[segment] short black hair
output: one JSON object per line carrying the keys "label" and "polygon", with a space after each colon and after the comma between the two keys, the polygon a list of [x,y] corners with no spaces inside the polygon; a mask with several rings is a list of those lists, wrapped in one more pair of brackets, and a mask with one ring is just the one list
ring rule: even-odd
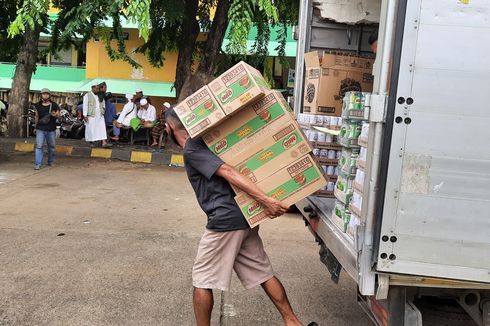
{"label": "short black hair", "polygon": [[165,120],[167,121],[171,121],[172,123],[177,129],[182,130],[186,130],[180,119],[176,113],[173,107],[171,107],[165,111]]}
{"label": "short black hair", "polygon": [[97,86],[102,87],[107,86],[106,82],[104,81],[102,82]]}
{"label": "short black hair", "polygon": [[369,37],[368,40],[369,45],[371,45],[378,40],[378,31],[373,32]]}

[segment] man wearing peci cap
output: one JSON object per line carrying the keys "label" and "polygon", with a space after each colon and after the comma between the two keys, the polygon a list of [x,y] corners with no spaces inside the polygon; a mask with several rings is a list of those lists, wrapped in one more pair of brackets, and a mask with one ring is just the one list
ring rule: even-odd
{"label": "man wearing peci cap", "polygon": [[49,89],[43,88],[41,91],[41,100],[35,104],[35,128],[36,138],[35,161],[35,170],[39,170],[41,168],[43,160],[43,149],[44,143],[46,140],[48,147],[48,166],[54,165],[55,155],[56,122],[56,120],[60,115],[59,108],[57,104],[51,101],[51,94]]}
{"label": "man wearing peci cap", "polygon": [[156,110],[154,106],[149,103],[147,99],[143,98],[140,101],[140,107],[137,113],[137,117],[139,118],[141,122],[141,126],[144,128],[153,128],[154,125],[156,121]]}
{"label": "man wearing peci cap", "polygon": [[139,89],[139,88],[135,90],[135,93],[133,98],[133,102],[138,105],[139,105],[140,100],[144,97],[144,95],[142,89]]}
{"label": "man wearing peci cap", "polygon": [[133,103],[133,94],[127,94],[125,95],[127,103],[124,106],[119,116],[114,125],[113,131],[114,135],[111,139],[117,142],[120,138],[120,128],[129,128],[131,120],[136,117],[137,113],[137,109],[136,104]]}
{"label": "man wearing peci cap", "polygon": [[98,84],[93,82],[90,92],[86,93],[83,98],[83,114],[86,126],[85,129],[85,140],[88,142],[102,141],[102,147],[107,147],[111,145],[107,143],[107,137],[104,114],[105,112],[105,101],[103,100],[101,101],[97,94],[98,92]]}

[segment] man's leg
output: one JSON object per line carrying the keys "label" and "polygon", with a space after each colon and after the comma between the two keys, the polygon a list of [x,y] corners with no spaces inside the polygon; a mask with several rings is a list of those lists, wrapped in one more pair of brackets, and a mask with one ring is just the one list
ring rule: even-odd
{"label": "man's leg", "polygon": [[120,127],[122,127],[122,125],[118,123],[114,122],[113,125],[113,135],[115,136],[110,138],[114,140],[119,140],[119,137],[121,132]]}
{"label": "man's leg", "polygon": [[37,168],[41,166],[42,165],[43,157],[43,147],[45,139],[45,132],[41,130],[37,130],[36,133],[36,140],[35,159],[35,167]]}
{"label": "man's leg", "polygon": [[56,155],[55,140],[56,136],[56,132],[55,131],[51,131],[46,133],[46,138],[48,146],[48,165],[53,165]]}
{"label": "man's leg", "polygon": [[275,276],[263,283],[261,285],[264,290],[276,307],[280,313],[284,321],[286,326],[302,326],[301,322],[298,319],[294,313],[287,297],[286,291],[280,281]]}
{"label": "man's leg", "polygon": [[212,290],[199,288],[194,287],[193,298],[194,314],[195,312],[196,324],[198,326],[210,326],[211,315],[214,303],[213,293]]}

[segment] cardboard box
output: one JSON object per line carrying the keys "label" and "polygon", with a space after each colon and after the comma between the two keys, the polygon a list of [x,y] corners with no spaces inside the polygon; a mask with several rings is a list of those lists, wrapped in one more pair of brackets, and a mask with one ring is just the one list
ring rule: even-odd
{"label": "cardboard box", "polygon": [[318,114],[337,116],[341,116],[342,112],[342,99],[345,93],[350,91],[365,92],[372,92],[373,84],[373,79],[372,72],[374,60],[369,58],[363,58],[356,56],[351,56],[336,54],[327,54],[321,55],[316,51],[305,53],[305,61],[306,69],[304,89],[303,113]]}
{"label": "cardboard box", "polygon": [[[245,150],[239,155],[232,158],[229,164],[233,166],[242,174],[246,176],[254,183],[260,182],[284,167],[312,151],[308,141],[299,126],[293,120],[277,130],[277,132],[261,139],[256,145]],[[238,195],[241,190],[233,188]]]}
{"label": "cardboard box", "polygon": [[[291,205],[325,187],[326,183],[322,170],[319,168],[312,156],[308,154],[302,157],[273,174],[264,180],[257,183],[257,186],[269,196],[287,204]],[[253,227],[268,219],[261,205],[256,201],[245,193],[241,193],[235,197],[237,203],[250,226]]]}
{"label": "cardboard box", "polygon": [[175,107],[175,111],[179,117],[191,137],[194,138],[204,133],[214,126],[222,121],[225,117],[224,113],[217,102],[212,95],[208,87],[204,86],[181,102]]}
{"label": "cardboard box", "polygon": [[235,113],[239,110],[263,97],[270,88],[268,84],[256,69],[242,61],[231,68],[210,83],[208,85],[216,99],[225,113],[225,114],[230,115]]}
{"label": "cardboard box", "polygon": [[279,130],[281,126],[294,121],[294,116],[281,94],[275,91],[270,91],[265,97],[241,111],[203,136],[203,140],[213,153],[217,155],[225,162],[232,165],[232,162],[236,162],[237,155],[249,148],[256,145],[259,140],[274,134]]}

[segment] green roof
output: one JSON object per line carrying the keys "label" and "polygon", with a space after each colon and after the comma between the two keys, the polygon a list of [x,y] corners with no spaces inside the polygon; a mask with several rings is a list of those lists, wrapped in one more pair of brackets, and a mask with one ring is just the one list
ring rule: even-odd
{"label": "green roof", "polygon": [[[78,92],[78,89],[86,82],[85,75],[85,69],[76,67],[66,66],[44,66],[38,65],[32,76],[30,88],[31,91],[39,91],[43,88],[47,88],[54,92],[68,92],[66,93]],[[11,89],[12,81],[15,71],[15,64],[5,63],[0,63],[0,88],[5,89]]]}
{"label": "green roof", "polygon": [[153,96],[170,97],[175,97],[175,90],[171,88],[173,88],[173,82],[151,82],[136,80],[107,79],[103,78],[97,78],[86,83],[79,88],[80,92],[85,92],[90,91],[91,85],[94,81],[98,83],[106,82],[108,91],[115,94],[128,94],[126,93],[134,94],[135,90],[139,88],[142,89],[145,95]]}
{"label": "green roof", "polygon": [[[287,30],[287,34],[285,52],[285,57],[296,57],[297,41],[293,37],[293,26],[288,26]],[[278,35],[277,31],[280,27],[279,26],[275,27],[271,25],[269,26],[270,32],[270,38],[268,46],[268,56],[278,56],[278,51],[276,50],[280,43],[278,40]],[[253,26],[250,31],[247,38],[247,54],[252,54],[252,50],[254,45],[257,38],[258,31],[256,26]],[[222,51],[227,52],[226,47],[230,42],[229,38],[229,34],[231,25],[228,26],[222,46]]]}
{"label": "green roof", "polygon": [[[38,65],[35,72],[32,77],[30,88],[31,91],[39,91],[43,88],[47,88],[54,92],[71,93],[77,93],[90,91],[92,82],[100,83],[104,81],[108,84],[108,91],[117,94],[134,93],[135,89],[140,88],[148,95],[152,96],[171,97],[175,97],[175,90],[172,89],[173,83],[169,82],[152,82],[137,80],[106,79],[98,78],[93,80],[85,78],[86,69],[82,68],[67,66],[44,66]],[[15,64],[5,63],[0,63],[0,89],[10,89],[15,71]]]}

